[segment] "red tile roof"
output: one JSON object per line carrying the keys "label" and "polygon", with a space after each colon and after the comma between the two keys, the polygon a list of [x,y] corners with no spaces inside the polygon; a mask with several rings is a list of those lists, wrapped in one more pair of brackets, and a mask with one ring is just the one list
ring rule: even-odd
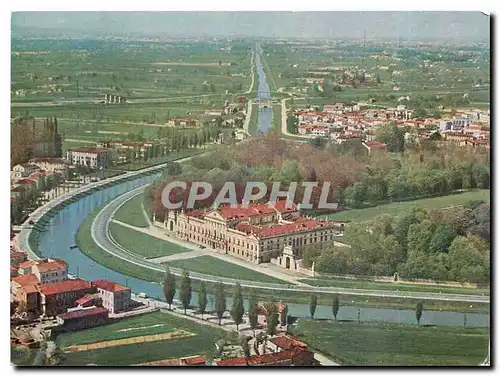
{"label": "red tile roof", "polygon": [[23,257],[27,257],[27,254],[25,252],[21,251],[11,251],[10,253],[10,257],[13,258]]}
{"label": "red tile roof", "polygon": [[240,204],[234,208],[228,205],[219,207],[218,210],[221,215],[227,219],[241,219],[253,216],[257,216],[275,213],[275,210],[267,204],[251,204],[246,208],[242,207],[242,204]]}
{"label": "red tile roof", "polygon": [[58,317],[64,320],[75,319],[80,318],[97,315],[106,315],[106,317],[109,313],[107,309],[103,307],[95,307],[93,308],[92,308],[76,310],[58,315],[57,317]]}
{"label": "red tile roof", "polygon": [[38,285],[40,282],[38,278],[35,274],[28,274],[26,275],[22,275],[15,277],[12,278],[11,281],[21,286],[32,285]]}
{"label": "red tile roof", "polygon": [[97,280],[93,282],[92,281],[92,286],[95,287],[108,291],[114,292],[118,292],[128,290],[130,290],[130,288],[114,282],[107,280]]}
{"label": "red tile roof", "polygon": [[282,214],[295,212],[298,210],[295,204],[292,202],[290,208],[286,208],[286,206],[287,200],[279,200],[273,205],[275,209],[279,211]]}
{"label": "red tile roof", "polygon": [[79,299],[74,302],[78,305],[82,305],[92,301],[93,299],[92,295],[88,294],[85,295]]}
{"label": "red tile roof", "polygon": [[47,259],[37,263],[36,267],[40,273],[44,273],[53,271],[57,271],[64,270],[68,268],[68,264],[64,261],[59,259]]}
{"label": "red tile roof", "polygon": [[39,290],[41,294],[47,295],[51,295],[68,292],[89,289],[92,287],[91,283],[80,279],[73,279],[69,280],[47,284],[39,286]]}
{"label": "red tile roof", "polygon": [[286,334],[273,338],[270,339],[270,342],[274,343],[276,346],[282,349],[286,350],[290,350],[298,347],[299,348],[307,348],[307,344],[287,334]]}
{"label": "red tile roof", "polygon": [[206,364],[206,360],[204,356],[194,356],[196,357],[182,358],[181,360],[181,364],[190,365],[204,365]]}
{"label": "red tile roof", "polygon": [[246,366],[247,364],[247,358],[229,358],[231,359],[227,359],[221,360],[217,362],[216,363],[217,366]]}
{"label": "red tile roof", "polygon": [[367,141],[369,142],[365,142],[365,145],[371,149],[375,149],[386,148],[387,146],[386,144],[381,142],[375,141]]}
{"label": "red tile roof", "polygon": [[276,236],[284,234],[294,233],[302,231],[308,231],[328,226],[330,224],[327,222],[321,222],[314,219],[309,220],[299,221],[288,224],[278,224],[263,228],[258,232],[257,236],[261,238]]}
{"label": "red tile roof", "polygon": [[16,182],[19,184],[27,185],[30,184],[36,184],[36,180],[35,182],[34,180],[25,178],[26,179],[21,179]]}

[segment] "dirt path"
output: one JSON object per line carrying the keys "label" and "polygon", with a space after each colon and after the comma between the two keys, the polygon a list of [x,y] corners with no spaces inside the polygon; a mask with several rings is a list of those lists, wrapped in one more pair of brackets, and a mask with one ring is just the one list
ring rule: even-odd
{"label": "dirt path", "polygon": [[164,333],[151,335],[128,338],[121,339],[117,340],[106,341],[89,344],[81,345],[76,345],[68,347],[65,350],[66,353],[86,351],[120,346],[139,343],[144,343],[164,340],[171,339],[177,339],[190,337],[196,335],[192,333],[181,329],[178,329],[171,332]]}

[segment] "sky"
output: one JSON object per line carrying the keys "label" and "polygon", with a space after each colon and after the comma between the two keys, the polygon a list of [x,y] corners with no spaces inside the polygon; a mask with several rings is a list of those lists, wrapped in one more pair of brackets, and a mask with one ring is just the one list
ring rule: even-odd
{"label": "sky", "polygon": [[444,39],[467,40],[484,40],[489,38],[489,17],[480,12],[425,12],[421,11],[405,12],[328,12],[321,12],[16,12],[12,14],[12,29],[15,34],[28,30],[43,29],[55,32],[85,32],[95,35],[111,34],[116,35],[138,34],[179,37],[208,36],[242,36],[296,38],[362,38],[364,31],[368,39],[378,38],[385,39]]}

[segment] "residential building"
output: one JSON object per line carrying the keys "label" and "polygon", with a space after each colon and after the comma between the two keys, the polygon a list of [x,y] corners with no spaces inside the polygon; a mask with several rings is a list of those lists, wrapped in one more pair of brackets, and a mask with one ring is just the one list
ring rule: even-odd
{"label": "residential building", "polygon": [[39,303],[39,294],[36,285],[32,284],[28,284],[22,286],[17,289],[15,294],[14,299],[18,304],[18,309],[23,312],[27,312],[35,315],[38,311]]}
{"label": "residential building", "polygon": [[45,157],[47,158],[35,158],[29,162],[37,166],[44,171],[59,172],[66,180],[68,177],[69,166],[68,162],[61,158]]}
{"label": "residential building", "polygon": [[11,278],[11,293],[14,297],[16,295],[18,290],[25,286],[32,285],[37,286],[40,282],[37,276],[33,274],[27,274],[25,275],[19,275],[15,277]]}
{"label": "residential building", "polygon": [[40,312],[46,316],[55,316],[65,312],[69,308],[76,306],[76,301],[88,293],[91,293],[96,289],[92,287],[91,283],[80,279],[70,279],[65,281],[46,284],[38,286],[38,288],[40,295]]}
{"label": "residential building", "polygon": [[366,141],[368,142],[363,142],[363,146],[368,150],[369,155],[370,155],[375,151],[387,152],[387,145],[384,143],[376,141]]}
{"label": "residential building", "polygon": [[256,263],[270,262],[272,258],[280,257],[286,245],[292,246],[293,251],[298,255],[304,245],[316,243],[321,243],[333,240],[335,230],[334,225],[326,221],[320,221],[300,216],[300,210],[292,203],[290,208],[286,208],[286,200],[280,200],[273,205],[252,203],[246,208],[241,205],[236,207],[222,206],[216,209],[200,210],[195,210],[187,212],[168,212],[163,226],[174,235],[184,240],[212,248],[218,252],[223,252]]}
{"label": "residential building", "polygon": [[109,321],[109,313],[107,309],[103,307],[89,307],[87,308],[80,308],[73,310],[68,310],[68,312],[59,314],[56,317],[58,323],[61,327],[62,330],[79,330],[96,326],[104,324]]}
{"label": "residential building", "polygon": [[34,273],[40,281],[41,284],[58,282],[68,280],[68,265],[65,261],[58,259],[54,259],[48,258],[43,260],[42,260],[35,263],[32,268],[32,273]]}
{"label": "residential building", "polygon": [[18,265],[23,262],[26,261],[27,261],[27,255],[25,252],[19,251],[15,251],[11,250],[10,253],[10,264],[13,265]]}
{"label": "residential building", "polygon": [[32,274],[33,272],[33,267],[36,263],[36,261],[32,260],[27,260],[22,262],[17,265],[18,266],[19,274],[22,275]]}
{"label": "residential building", "polygon": [[99,295],[102,300],[102,305],[111,313],[115,313],[126,310],[130,307],[131,303],[131,289],[120,284],[111,281],[105,280],[99,280],[92,282],[92,286],[96,288]]}
{"label": "residential building", "polygon": [[90,167],[93,169],[104,169],[108,167],[107,149],[102,148],[86,147],[82,147],[78,148],[68,149],[66,158],[71,164],[76,165],[82,165]]}
{"label": "residential building", "polygon": [[293,349],[279,352],[260,355],[256,355],[246,358],[233,358],[221,360],[215,363],[218,366],[292,366],[317,366],[321,364],[314,358],[314,354],[308,350],[297,348]]}
{"label": "residential building", "polygon": [[22,163],[24,164],[19,164],[14,166],[12,169],[12,177],[15,179],[20,179],[28,177],[30,175],[35,172],[40,170],[40,168],[36,165],[32,163]]}

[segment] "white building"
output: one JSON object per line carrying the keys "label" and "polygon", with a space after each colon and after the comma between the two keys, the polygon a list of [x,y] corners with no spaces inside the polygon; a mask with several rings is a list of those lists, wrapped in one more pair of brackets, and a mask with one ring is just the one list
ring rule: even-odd
{"label": "white building", "polygon": [[26,177],[39,170],[41,169],[36,165],[31,163],[22,163],[24,164],[19,164],[13,167],[12,170],[12,178],[16,179],[20,179]]}
{"label": "white building", "polygon": [[67,151],[67,159],[71,164],[76,165],[81,165],[88,166],[94,169],[104,169],[108,167],[107,149],[87,147],[81,147],[77,148],[71,149]]}

